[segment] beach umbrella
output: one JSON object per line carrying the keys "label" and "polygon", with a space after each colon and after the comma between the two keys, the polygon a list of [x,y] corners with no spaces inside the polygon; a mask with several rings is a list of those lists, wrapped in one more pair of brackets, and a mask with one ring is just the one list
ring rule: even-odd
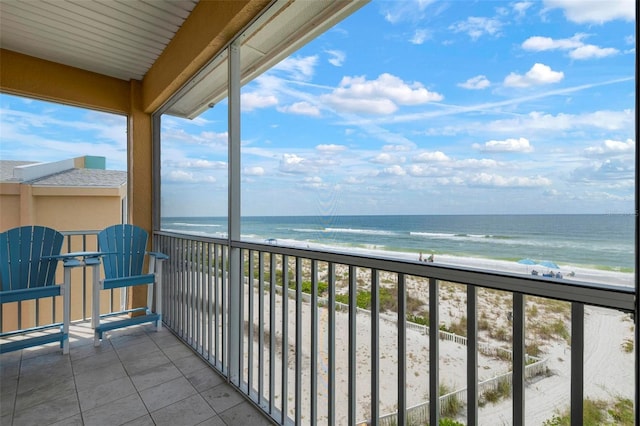
{"label": "beach umbrella", "polygon": [[552,269],[560,269],[558,265],[551,261],[546,260],[538,262],[539,265],[542,266]]}
{"label": "beach umbrella", "polygon": [[530,265],[534,265],[537,263],[533,260],[528,258],[524,258],[519,260],[518,263],[521,264],[527,265],[526,269],[528,274],[528,266]]}

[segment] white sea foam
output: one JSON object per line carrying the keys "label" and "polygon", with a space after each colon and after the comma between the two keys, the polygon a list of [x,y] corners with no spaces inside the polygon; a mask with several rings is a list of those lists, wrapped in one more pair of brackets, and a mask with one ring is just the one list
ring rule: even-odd
{"label": "white sea foam", "polygon": [[179,222],[174,222],[173,224],[174,226],[193,227],[220,227],[223,225],[217,224],[207,224],[199,223]]}
{"label": "white sea foam", "polygon": [[376,235],[390,235],[388,236],[398,235],[396,232],[383,230],[360,229],[350,228],[325,228],[324,232],[345,233],[361,234]]}

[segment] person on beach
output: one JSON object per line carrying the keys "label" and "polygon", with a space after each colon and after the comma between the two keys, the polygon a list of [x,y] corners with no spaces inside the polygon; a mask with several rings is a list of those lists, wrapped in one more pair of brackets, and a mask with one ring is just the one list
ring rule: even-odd
{"label": "person on beach", "polygon": [[433,261],[434,263],[434,255],[432,254],[428,257],[427,261],[432,263]]}
{"label": "person on beach", "polygon": [[419,261],[422,262],[423,260],[423,255],[421,251],[419,254]]}

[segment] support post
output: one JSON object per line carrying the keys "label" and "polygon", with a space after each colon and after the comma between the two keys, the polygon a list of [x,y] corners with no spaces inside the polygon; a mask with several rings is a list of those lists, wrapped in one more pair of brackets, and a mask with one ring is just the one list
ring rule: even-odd
{"label": "support post", "polygon": [[232,242],[240,239],[240,200],[241,196],[240,187],[240,153],[240,43],[237,39],[229,47],[229,57],[228,66],[229,84],[228,93],[229,97],[228,116],[228,218],[229,274],[228,332],[229,339],[228,352],[229,380],[236,385],[240,386],[240,341],[242,337],[240,303],[240,280],[241,274],[240,249],[232,247]]}

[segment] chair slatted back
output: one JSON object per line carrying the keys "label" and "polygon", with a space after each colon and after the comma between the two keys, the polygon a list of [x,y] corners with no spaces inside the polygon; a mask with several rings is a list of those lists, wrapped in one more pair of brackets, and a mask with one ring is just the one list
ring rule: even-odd
{"label": "chair slatted back", "polygon": [[143,267],[148,236],[147,232],[143,228],[128,224],[119,224],[106,228],[98,234],[98,244],[101,251],[106,253],[102,259],[106,279],[119,278],[141,275]]}
{"label": "chair slatted back", "polygon": [[58,264],[58,259],[48,259],[42,257],[51,256],[56,256],[60,254],[64,238],[62,234],[54,229],[42,226],[23,226],[8,230],[0,234],[0,291],[6,291],[40,287],[54,285],[56,269]]}

